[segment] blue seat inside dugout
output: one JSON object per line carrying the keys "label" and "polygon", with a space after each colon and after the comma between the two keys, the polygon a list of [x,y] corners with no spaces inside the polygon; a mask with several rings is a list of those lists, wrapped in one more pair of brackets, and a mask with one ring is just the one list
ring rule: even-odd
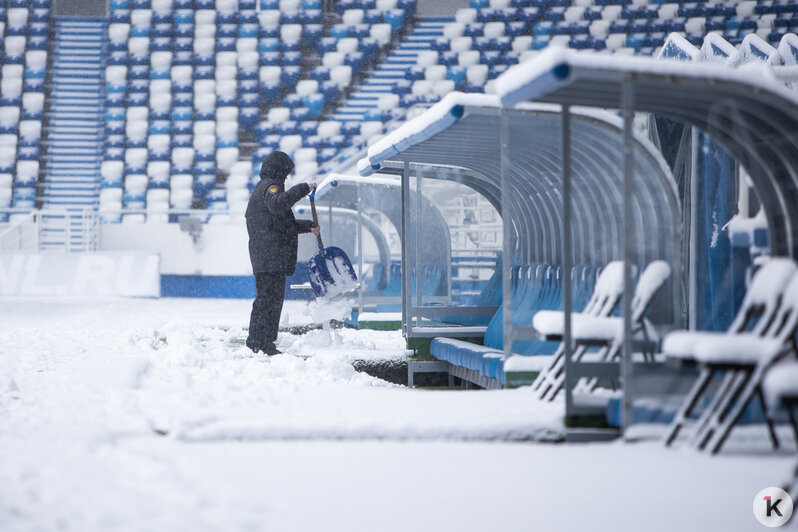
{"label": "blue seat inside dugout", "polygon": [[[514,325],[527,326],[531,324],[533,315],[540,310],[557,310],[562,308],[561,271],[558,266],[539,265],[512,268],[512,320]],[[444,338],[435,338],[431,345],[431,354],[440,360],[447,361],[455,365],[480,372],[481,375],[505,382],[502,353],[503,349],[503,307],[499,303],[499,308],[489,322],[482,346],[461,341]],[[578,311],[584,308],[592,293],[597,273],[595,268],[579,267],[574,270],[571,280],[573,292],[574,310]],[[530,356],[553,354],[559,343],[540,340],[515,341],[512,350],[514,354]],[[499,282],[499,297],[494,298],[500,300],[501,291]]]}

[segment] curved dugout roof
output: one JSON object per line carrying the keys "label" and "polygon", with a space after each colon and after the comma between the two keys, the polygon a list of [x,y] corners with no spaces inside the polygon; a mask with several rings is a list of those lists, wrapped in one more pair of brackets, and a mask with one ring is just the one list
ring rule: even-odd
{"label": "curved dugout roof", "polygon": [[[422,175],[460,182],[479,192],[501,213],[500,133],[501,119],[498,99],[491,96],[453,93],[421,115],[374,144],[358,166],[361,174],[367,175],[387,162],[406,162],[431,165]],[[521,261],[525,263],[561,263],[561,233],[562,117],[559,106],[532,105],[506,111],[509,126],[510,164],[508,171],[511,222],[516,232]],[[622,256],[622,231],[623,131],[622,122],[612,114],[591,110],[571,110],[571,158],[574,260],[578,264],[599,266]],[[673,259],[679,230],[679,209],[674,182],[669,170],[656,149],[645,139],[637,134],[635,156],[634,224],[638,237],[634,257],[636,262],[644,263],[657,258]]]}
{"label": "curved dugout roof", "polygon": [[723,65],[701,64],[580,53],[552,47],[533,60],[509,70],[497,80],[497,89],[503,106],[511,106],[526,100],[597,107],[619,108],[624,90],[631,90],[634,110],[647,111],[695,126],[705,131],[726,148],[749,173],[767,215],[772,255],[798,256],[798,114],[798,99],[774,80],[773,69],[763,64],[733,70]]}
{"label": "curved dugout roof", "polygon": [[[360,186],[360,197],[363,205],[380,212],[386,216],[395,228],[398,234],[402,235],[402,215],[401,184],[398,178],[391,176],[376,176],[365,179],[359,176],[351,176],[339,174],[330,174],[319,184],[315,197],[317,201],[328,201],[335,207],[340,207],[356,211],[358,204],[358,186]],[[425,228],[425,235],[436,245],[419,246],[418,255],[420,264],[440,267],[442,272],[441,288],[448,285],[449,263],[451,256],[451,240],[447,222],[438,208],[426,198],[422,198],[422,217],[421,222]],[[386,275],[388,270],[384,268]]]}

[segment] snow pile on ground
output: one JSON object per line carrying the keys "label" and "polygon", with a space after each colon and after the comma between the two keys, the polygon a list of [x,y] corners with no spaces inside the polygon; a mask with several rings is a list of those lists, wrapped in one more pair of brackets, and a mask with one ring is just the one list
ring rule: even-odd
{"label": "snow pile on ground", "polygon": [[[645,514],[658,518],[647,522],[646,529],[720,528],[726,530],[750,526],[750,497],[765,486],[783,481],[793,456],[723,457],[716,459],[662,448],[655,444],[570,445],[510,444],[498,440],[559,439],[562,434],[562,404],[536,402],[527,389],[492,391],[419,391],[397,386],[354,371],[351,360],[364,357],[398,359],[406,354],[400,333],[326,328],[299,335],[281,333],[277,343],[287,353],[270,358],[254,354],[243,345],[250,307],[249,301],[154,300],[52,301],[5,300],[0,308],[0,495],[0,530],[136,531],[141,530],[362,530],[406,528],[407,519],[394,520],[399,511],[424,528],[525,528],[533,521],[545,529],[595,529],[596,521],[620,530],[640,530],[637,518]],[[310,324],[311,305],[287,302],[284,325]],[[552,509],[552,493],[581,509],[564,515]],[[619,497],[639,510],[627,513]]]}

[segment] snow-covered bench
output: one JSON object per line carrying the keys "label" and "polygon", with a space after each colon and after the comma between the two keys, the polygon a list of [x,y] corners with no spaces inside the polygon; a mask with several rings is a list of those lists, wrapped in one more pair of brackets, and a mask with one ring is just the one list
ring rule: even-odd
{"label": "snow-covered bench", "polygon": [[[672,444],[688,421],[715,376],[723,374],[721,382],[712,399],[694,424],[693,440],[699,449],[709,448],[714,453],[718,452],[751,400],[757,396],[763,401],[762,380],[771,366],[795,347],[792,339],[798,326],[798,267],[792,259],[778,258],[769,261],[754,275],[740,309],[726,333],[679,331],[667,335],[663,342],[663,352],[667,358],[686,364],[697,364],[700,369],[699,376],[676,415],[665,440],[666,445]],[[778,441],[771,420],[765,415],[773,447],[778,447]]]}
{"label": "snow-covered bench", "polygon": [[[604,362],[617,359],[623,346],[624,328],[624,318],[610,315],[623,295],[623,263],[619,261],[609,264],[596,286],[596,306],[588,305],[584,312],[571,314],[572,332],[575,348],[571,358],[578,363],[591,347],[600,347],[599,359]],[[657,336],[645,317],[655,295],[670,277],[671,267],[663,261],[654,261],[646,267],[637,282],[631,308],[632,332],[636,341],[643,341],[649,344],[656,343]],[[557,355],[546,372],[541,373],[533,386],[540,398],[553,400],[563,388],[565,381],[565,369],[564,349],[560,348]],[[561,341],[564,335],[565,317],[563,311],[541,311],[534,316],[533,327],[546,338]],[[594,389],[598,381],[593,378],[586,383],[588,391]]]}

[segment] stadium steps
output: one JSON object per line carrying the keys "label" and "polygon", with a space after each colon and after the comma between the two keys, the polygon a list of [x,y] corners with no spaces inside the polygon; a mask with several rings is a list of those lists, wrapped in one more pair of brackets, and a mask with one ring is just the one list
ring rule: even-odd
{"label": "stadium steps", "polygon": [[48,123],[45,145],[45,183],[43,197],[43,209],[53,213],[42,217],[41,248],[45,250],[94,250],[96,240],[94,225],[76,216],[68,219],[57,212],[95,212],[99,204],[100,178],[104,131],[104,72],[107,20],[78,19],[60,18],[56,24],[51,70],[51,82],[47,113]]}
{"label": "stadium steps", "polygon": [[423,51],[432,50],[432,44],[437,37],[442,37],[444,25],[454,19],[435,18],[419,20],[414,26],[379,64],[365,76],[359,86],[355,88],[346,100],[342,102],[329,119],[343,121],[365,121],[368,111],[378,109],[380,96],[390,94],[398,82],[405,79],[406,73],[417,64],[418,54]]}

